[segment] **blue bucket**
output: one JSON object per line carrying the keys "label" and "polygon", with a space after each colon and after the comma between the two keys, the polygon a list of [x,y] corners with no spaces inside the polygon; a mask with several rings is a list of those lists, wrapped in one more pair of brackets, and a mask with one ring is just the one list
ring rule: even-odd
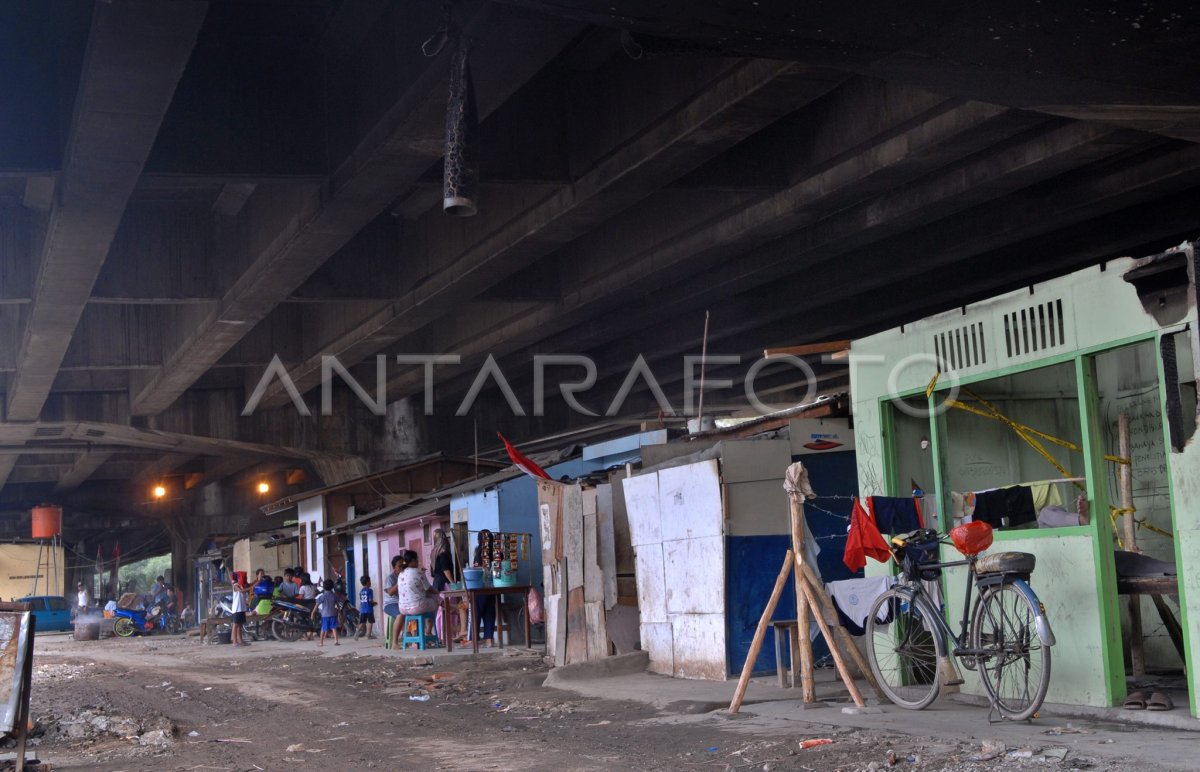
{"label": "blue bucket", "polygon": [[507,569],[502,572],[501,576],[493,578],[492,584],[496,587],[510,587],[517,584],[517,572]]}
{"label": "blue bucket", "polygon": [[484,570],[481,568],[464,568],[463,571],[464,582],[466,589],[480,589],[484,587],[483,578]]}

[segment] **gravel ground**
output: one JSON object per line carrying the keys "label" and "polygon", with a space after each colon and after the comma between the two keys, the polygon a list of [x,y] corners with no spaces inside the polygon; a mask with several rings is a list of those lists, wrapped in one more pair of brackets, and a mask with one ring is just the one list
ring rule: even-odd
{"label": "gravel ground", "polygon": [[[917,736],[789,722],[786,726],[714,713],[682,716],[637,703],[588,698],[540,686],[547,669],[537,654],[518,651],[433,665],[349,647],[340,656],[321,655],[312,644],[263,642],[241,651],[228,647],[201,647],[194,638],[152,638],[81,643],[65,641],[44,647],[36,659],[32,713],[37,719],[32,753],[58,770],[283,770],[298,769],[581,770],[623,768],[642,770],[881,770],[1112,769],[1145,772],[1145,765],[1092,755],[1088,750],[1113,738],[1083,727],[1061,726],[1039,731],[1038,742],[1016,748],[974,739]],[[827,739],[833,742],[801,748],[804,739]]]}

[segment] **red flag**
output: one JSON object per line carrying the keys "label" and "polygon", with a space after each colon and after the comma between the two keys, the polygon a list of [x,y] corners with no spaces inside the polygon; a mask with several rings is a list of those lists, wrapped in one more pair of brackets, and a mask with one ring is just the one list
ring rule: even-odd
{"label": "red flag", "polygon": [[551,479],[549,475],[539,466],[534,462],[523,455],[501,434],[497,431],[497,435],[503,442],[510,458],[515,465],[527,474],[536,478]]}
{"label": "red flag", "polygon": [[885,562],[891,557],[891,552],[879,531],[856,497],[853,502],[850,530],[848,534],[843,561],[853,571],[858,571],[864,568],[868,556],[879,562]]}

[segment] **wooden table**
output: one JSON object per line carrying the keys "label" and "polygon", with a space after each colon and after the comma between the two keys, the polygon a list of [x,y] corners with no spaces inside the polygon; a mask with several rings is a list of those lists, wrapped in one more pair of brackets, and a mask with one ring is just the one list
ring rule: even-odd
{"label": "wooden table", "polygon": [[[1179,593],[1178,576],[1165,576],[1133,577],[1118,577],[1117,584],[1118,594],[1130,596],[1148,595],[1152,600],[1173,644],[1181,658],[1185,661],[1183,632],[1180,624],[1162,596]],[[1141,657],[1143,645],[1140,608],[1131,617],[1131,653]]]}
{"label": "wooden table", "polygon": [[[480,627],[476,607],[479,598],[489,596],[501,596],[508,594],[520,594],[526,609],[524,616],[525,638],[526,646],[530,644],[531,626],[528,611],[528,597],[532,585],[513,585],[515,586],[495,587],[491,586],[469,590],[445,590],[442,594],[443,620],[443,632],[448,653],[453,650],[453,636],[449,634],[451,608],[450,599],[459,595],[466,594],[468,598],[469,616],[472,633],[473,651],[479,653],[479,633]],[[498,597],[496,606],[496,635],[495,640],[498,647],[503,648],[503,618]]]}

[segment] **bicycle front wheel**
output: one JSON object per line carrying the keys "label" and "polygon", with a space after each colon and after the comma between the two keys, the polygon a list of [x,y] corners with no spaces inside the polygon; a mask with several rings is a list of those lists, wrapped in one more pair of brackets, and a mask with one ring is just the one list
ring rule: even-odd
{"label": "bicycle front wheel", "polygon": [[1048,688],[1051,662],[1050,647],[1044,644],[1038,636],[1035,619],[1037,611],[1027,597],[1012,585],[1004,584],[987,591],[980,599],[971,623],[970,646],[985,653],[978,655],[977,667],[985,687],[1003,717],[1013,720],[1024,720],[1033,716],[1041,706]]}
{"label": "bicycle front wheel", "polygon": [[902,708],[916,710],[925,708],[937,698],[940,688],[936,642],[937,628],[932,618],[933,610],[921,599],[912,599],[892,588],[881,595],[871,607],[866,626],[868,663],[879,685],[892,702]]}

